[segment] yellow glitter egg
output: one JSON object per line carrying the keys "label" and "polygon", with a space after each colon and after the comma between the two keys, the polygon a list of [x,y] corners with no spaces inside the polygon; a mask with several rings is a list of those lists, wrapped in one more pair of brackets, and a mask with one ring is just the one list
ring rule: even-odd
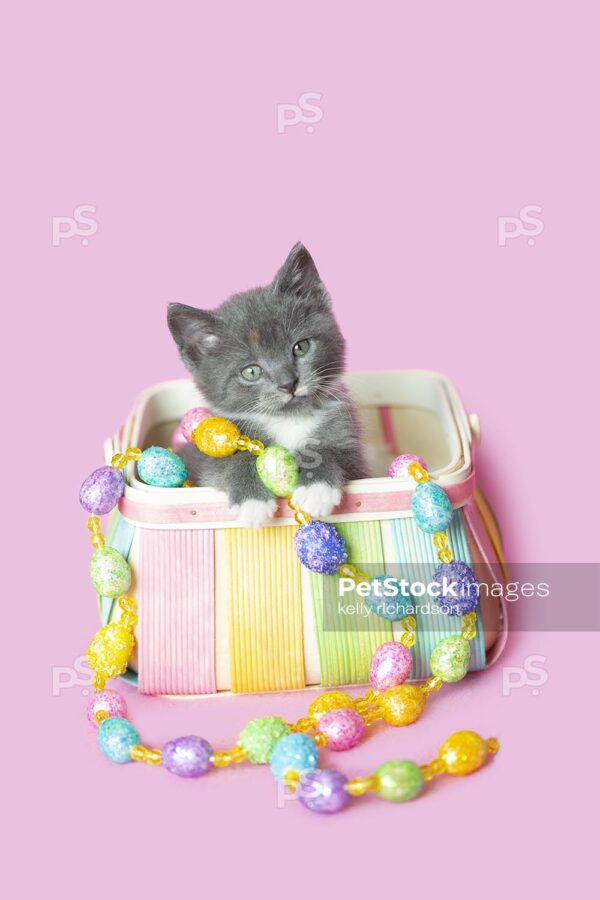
{"label": "yellow glitter egg", "polygon": [[353,698],[347,693],[340,691],[332,691],[320,695],[310,706],[308,710],[308,716],[318,720],[329,711],[336,709],[345,709],[352,708],[354,704]]}
{"label": "yellow glitter egg", "polygon": [[92,641],[86,655],[88,663],[97,676],[97,680],[103,682],[107,679],[116,677],[125,671],[135,643],[135,639],[131,630],[119,622],[113,622],[104,626],[97,632]]}
{"label": "yellow glitter egg", "polygon": [[192,437],[198,449],[202,452],[212,457],[219,458],[226,457],[236,452],[238,448],[236,443],[241,436],[240,431],[234,423],[222,417],[209,417],[201,422],[192,432]]}
{"label": "yellow glitter egg", "polygon": [[426,698],[420,688],[416,686],[403,684],[389,689],[382,695],[379,701],[382,707],[384,721],[393,726],[401,726],[410,724],[419,718],[425,706]]}
{"label": "yellow glitter egg", "polygon": [[450,774],[459,776],[469,774],[479,769],[486,760],[487,752],[486,741],[473,731],[459,731],[450,736],[441,747],[439,753],[439,759],[443,761],[446,771]]}

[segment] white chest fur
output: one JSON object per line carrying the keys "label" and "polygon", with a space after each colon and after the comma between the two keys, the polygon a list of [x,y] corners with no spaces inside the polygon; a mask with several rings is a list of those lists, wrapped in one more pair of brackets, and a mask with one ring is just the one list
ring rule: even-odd
{"label": "white chest fur", "polygon": [[324,417],[322,412],[313,412],[309,415],[303,416],[276,416],[265,418],[264,423],[275,442],[293,452],[306,446],[311,436],[323,422]]}

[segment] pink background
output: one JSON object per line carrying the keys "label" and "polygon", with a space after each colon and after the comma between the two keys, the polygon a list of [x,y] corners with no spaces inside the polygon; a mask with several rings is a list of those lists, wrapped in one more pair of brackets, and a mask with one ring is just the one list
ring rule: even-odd
{"label": "pink background", "polygon": [[[483,423],[480,478],[502,522],[509,561],[597,561],[597,494],[584,473],[597,456],[597,366],[598,238],[597,7],[585,2],[289,3],[63,3],[22,3],[3,13],[3,253],[7,480],[11,550],[4,569],[6,692],[6,789],[18,891],[93,898],[248,892],[251,886],[268,896],[371,892],[501,896],[564,889],[589,897],[591,832],[584,821],[598,745],[590,723],[597,680],[597,635],[515,634],[499,665],[437,696],[418,725],[401,731],[378,729],[361,747],[334,762],[352,777],[396,756],[427,761],[450,732],[467,727],[501,738],[502,751],[485,770],[467,779],[439,779],[418,802],[398,807],[370,797],[334,820],[315,817],[292,802],[280,810],[269,771],[242,767],[189,783],[142,765],[116,767],[100,756],[83,714],[86,686],[52,690],[58,667],[72,667],[97,626],[94,597],[86,574],[89,546],[77,492],[81,479],[102,461],[102,441],[122,421],[142,387],[183,374],[164,321],[168,300],[212,306],[233,291],[267,281],[298,238],[308,245],[333,296],[354,369],[435,368],[449,375]],[[275,711],[292,720],[306,709],[307,694],[162,702],[127,690],[133,717],[149,744],[194,731],[227,748],[247,719]],[[52,216],[69,216],[79,204],[95,205],[98,228],[86,247],[77,235],[52,247]],[[320,92],[323,116],[311,132],[302,124],[277,132],[277,103],[295,103],[304,92]],[[531,247],[524,236],[498,246],[498,216],[516,216],[525,205],[542,206],[543,229]],[[523,666],[530,655],[543,656],[546,681],[503,694],[503,666]],[[568,606],[592,597],[568,597]]]}

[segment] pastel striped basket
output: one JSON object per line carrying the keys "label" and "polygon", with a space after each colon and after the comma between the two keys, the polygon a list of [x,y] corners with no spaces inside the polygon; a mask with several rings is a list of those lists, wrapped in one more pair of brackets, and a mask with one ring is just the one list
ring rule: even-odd
{"label": "pastel striped basket", "polygon": [[[149,694],[210,694],[227,691],[254,692],[365,684],[372,654],[380,643],[399,638],[399,626],[379,617],[339,614],[338,578],[314,575],[301,567],[292,548],[296,525],[284,500],[271,526],[258,530],[241,529],[229,512],[225,496],[209,488],[159,489],[140,482],[131,463],[125,472],[127,487],[109,529],[109,542],[127,558],[134,573],[133,592],[139,603],[139,621],[136,653],[126,677]],[[351,559],[373,574],[385,572],[415,580],[433,572],[437,562],[431,539],[417,529],[410,512],[411,480],[386,478],[387,465],[399,452],[415,452],[427,461],[431,475],[446,489],[456,510],[448,534],[456,557],[476,566],[478,577],[496,583],[504,567],[499,533],[491,511],[476,488],[473,452],[479,436],[477,416],[467,416],[450,381],[435,373],[409,371],[348,376],[347,383],[360,409],[365,442],[375,477],[349,483],[343,501],[331,517],[347,541]],[[106,442],[105,459],[128,446],[169,445],[171,433],[186,409],[206,403],[191,382],[184,380],[160,384],[144,392],[115,438]],[[506,611],[503,598],[489,596],[480,603],[478,635],[472,645],[471,670],[481,670],[499,656],[506,638]],[[447,616],[417,617],[419,637],[413,651],[415,681],[429,676],[428,656],[440,637],[460,631],[460,620]],[[100,597],[100,612],[103,623],[118,615],[114,600]]]}

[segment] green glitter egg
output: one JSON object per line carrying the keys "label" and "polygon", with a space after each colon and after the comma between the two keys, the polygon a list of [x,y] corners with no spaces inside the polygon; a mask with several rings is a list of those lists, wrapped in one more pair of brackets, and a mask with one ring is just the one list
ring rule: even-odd
{"label": "green glitter egg", "polygon": [[433,675],[439,677],[442,681],[451,683],[459,681],[467,674],[469,663],[470,651],[469,642],[459,635],[452,635],[439,641],[432,653],[430,659],[430,667]]}
{"label": "green glitter egg", "polygon": [[93,586],[98,594],[107,597],[116,597],[127,591],[131,582],[131,570],[127,562],[117,550],[108,547],[95,550],[90,563],[90,574]]}
{"label": "green glitter egg", "polygon": [[378,780],[377,794],[384,799],[394,802],[403,802],[411,800],[420,793],[424,785],[424,779],[419,767],[413,762],[406,760],[393,760],[383,764],[375,771],[375,776]]}
{"label": "green glitter egg", "polygon": [[258,764],[265,764],[269,762],[273,747],[282,737],[290,732],[290,728],[285,721],[278,717],[262,717],[249,722],[239,736],[238,745],[244,749],[250,762]]}
{"label": "green glitter egg", "polygon": [[292,453],[282,446],[276,445],[270,445],[256,459],[257,474],[270,492],[279,497],[287,497],[292,493],[297,485],[299,473],[298,465]]}

